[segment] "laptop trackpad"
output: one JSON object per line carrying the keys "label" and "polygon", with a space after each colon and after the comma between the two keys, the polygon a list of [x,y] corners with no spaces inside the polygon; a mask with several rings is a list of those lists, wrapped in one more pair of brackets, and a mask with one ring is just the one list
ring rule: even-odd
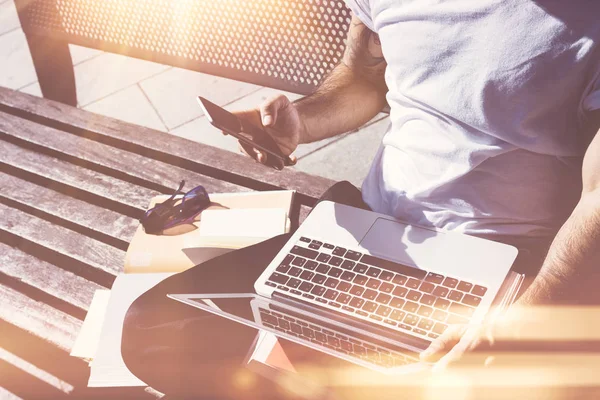
{"label": "laptop trackpad", "polygon": [[435,260],[443,251],[443,247],[446,243],[438,232],[418,227],[407,225],[396,221],[383,218],[378,218],[360,242],[360,246],[374,255],[397,261],[404,264],[425,268],[435,262]]}

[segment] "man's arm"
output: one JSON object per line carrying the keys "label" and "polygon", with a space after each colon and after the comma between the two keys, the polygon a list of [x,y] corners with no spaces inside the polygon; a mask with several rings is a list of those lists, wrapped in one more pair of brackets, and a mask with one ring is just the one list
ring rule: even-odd
{"label": "man's arm", "polygon": [[[558,301],[577,301],[582,294],[580,290],[582,283],[587,281],[593,273],[598,273],[600,269],[600,129],[587,149],[584,159],[582,171],[583,189],[581,197],[573,212],[557,234],[552,244],[539,274],[530,287],[521,298],[518,303],[524,305],[550,303]],[[600,110],[592,114],[592,120],[596,122],[596,130],[600,125]]]}
{"label": "man's arm", "polygon": [[384,78],[386,63],[383,57],[379,36],[366,26],[354,15],[349,29],[346,48],[342,62],[330,73],[313,94],[298,101],[294,104],[300,115],[303,126],[300,142],[305,143],[316,141],[350,131],[358,128],[371,119],[386,106],[385,96],[387,89]]}

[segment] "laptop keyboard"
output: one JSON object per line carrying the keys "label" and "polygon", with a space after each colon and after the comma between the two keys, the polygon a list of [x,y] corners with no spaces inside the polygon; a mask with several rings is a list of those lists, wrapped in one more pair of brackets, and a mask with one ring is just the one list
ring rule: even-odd
{"label": "laptop keyboard", "polygon": [[306,321],[261,307],[259,307],[261,322],[266,326],[271,328],[308,341],[320,346],[385,367],[395,367],[415,363],[417,360],[400,353],[365,342],[356,338],[341,334],[315,325]]}
{"label": "laptop keyboard", "polygon": [[449,325],[468,323],[488,288],[470,282],[408,266],[308,238],[302,236],[264,284],[323,306],[339,310],[384,326],[395,327],[430,340],[436,338],[446,330]]}

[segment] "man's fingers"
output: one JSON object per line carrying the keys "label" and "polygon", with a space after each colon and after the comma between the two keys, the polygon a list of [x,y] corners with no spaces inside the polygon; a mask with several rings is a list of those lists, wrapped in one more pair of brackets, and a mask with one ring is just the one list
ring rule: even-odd
{"label": "man's fingers", "polygon": [[261,119],[263,126],[267,127],[275,125],[276,123],[279,110],[284,108],[289,105],[289,100],[285,95],[279,95],[275,97],[268,100],[261,105],[260,110],[261,115]]}
{"label": "man's fingers", "polygon": [[460,340],[466,329],[464,325],[455,325],[449,327],[440,337],[433,341],[427,349],[420,354],[420,360],[427,362],[435,362],[439,360],[455,346]]}
{"label": "man's fingers", "polygon": [[480,336],[478,328],[465,331],[465,326],[463,325],[462,333],[458,336],[458,340],[453,344],[451,348],[447,349],[447,353],[441,357],[434,367],[434,371],[438,371],[446,369],[451,364],[461,359],[465,353],[469,351],[477,345]]}

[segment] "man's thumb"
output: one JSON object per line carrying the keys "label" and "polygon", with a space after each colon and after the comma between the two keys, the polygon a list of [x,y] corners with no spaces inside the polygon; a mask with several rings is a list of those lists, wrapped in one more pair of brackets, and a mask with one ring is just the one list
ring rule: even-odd
{"label": "man's thumb", "polygon": [[277,118],[279,109],[284,108],[289,101],[285,96],[279,95],[267,101],[260,107],[261,117],[262,122],[263,126],[271,126],[275,125]]}

